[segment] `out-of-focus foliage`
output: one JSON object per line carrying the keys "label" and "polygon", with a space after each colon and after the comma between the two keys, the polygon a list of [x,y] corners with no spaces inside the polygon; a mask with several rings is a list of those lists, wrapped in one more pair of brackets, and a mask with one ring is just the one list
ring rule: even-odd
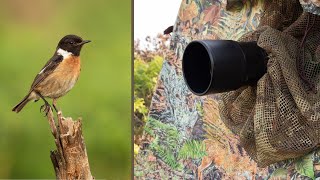
{"label": "out-of-focus foliage", "polygon": [[134,112],[139,113],[143,115],[143,118],[144,120],[148,111],[148,109],[145,105],[145,102],[143,98],[135,98],[134,103]]}
{"label": "out-of-focus foliage", "polygon": [[[150,104],[151,99],[153,91],[157,81],[157,77],[160,71],[161,65],[162,67],[163,58],[159,56],[155,56],[152,60],[148,62],[141,59],[135,59],[134,62],[134,83],[136,102],[141,101],[140,98],[142,98],[148,107]],[[137,110],[139,109],[137,106],[134,106],[138,108]]]}
{"label": "out-of-focus foliage", "polygon": [[145,61],[141,59],[135,59],[134,62],[134,134],[141,135],[143,128],[142,128],[144,124],[146,121],[153,92],[153,90],[155,86],[157,81],[157,77],[160,70],[162,64],[163,58],[157,56],[153,59],[149,61]]}
{"label": "out-of-focus foliage", "polygon": [[68,34],[76,34],[93,42],[84,46],[81,54],[82,72],[76,85],[67,95],[58,100],[58,106],[63,112],[65,116],[74,118],[83,117],[83,131],[92,174],[97,179],[130,179],[131,135],[131,105],[131,75],[130,68],[131,64],[130,21],[131,1],[118,1],[114,0],[100,1],[72,0],[68,1],[38,0],[25,1],[19,0],[1,0],[0,5],[0,100],[0,160],[1,164],[0,173],[0,179],[19,178],[41,178],[51,179],[55,178],[53,167],[49,156],[51,151],[55,146],[46,118],[38,111],[44,101],[30,102],[18,115],[11,111],[12,107],[18,103],[27,93],[34,77],[53,54],[59,39]]}
{"label": "out-of-focus foliage", "polygon": [[143,130],[143,127],[146,122],[153,93],[158,79],[158,75],[162,66],[164,56],[166,56],[168,51],[168,36],[164,36],[159,34],[157,37],[152,38],[148,36],[145,41],[146,43],[144,47],[142,47],[139,40],[135,40],[134,45],[134,120],[134,139],[136,144],[139,144],[141,135]]}
{"label": "out-of-focus foliage", "polygon": [[135,40],[134,43],[134,120],[134,138],[135,156],[137,155],[139,150],[143,132],[144,126],[147,121],[147,117],[152,97],[157,81],[163,61],[163,58],[168,50],[168,36],[164,36],[159,34],[156,38],[146,37],[146,42],[145,47],[141,47],[140,40]]}
{"label": "out-of-focus foliage", "polygon": [[135,144],[134,145],[134,155],[137,155],[139,152],[139,146]]}

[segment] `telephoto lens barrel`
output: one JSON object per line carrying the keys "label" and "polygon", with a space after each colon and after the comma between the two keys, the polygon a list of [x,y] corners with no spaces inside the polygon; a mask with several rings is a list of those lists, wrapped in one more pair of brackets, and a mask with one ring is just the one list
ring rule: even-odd
{"label": "telephoto lens barrel", "polygon": [[184,79],[189,89],[195,94],[200,96],[204,95],[232,91],[246,85],[254,85],[266,73],[268,56],[265,50],[259,47],[256,42],[240,42],[228,40],[196,40],[188,44],[183,54],[182,67]]}

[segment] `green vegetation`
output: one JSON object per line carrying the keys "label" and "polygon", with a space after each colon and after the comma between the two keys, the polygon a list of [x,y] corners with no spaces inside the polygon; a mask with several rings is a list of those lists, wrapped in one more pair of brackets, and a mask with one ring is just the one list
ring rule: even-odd
{"label": "green vegetation", "polygon": [[311,154],[302,157],[298,159],[295,163],[295,170],[300,174],[304,176],[308,177],[312,179],[315,179],[315,177],[313,165],[313,161],[312,156],[313,158],[313,153],[309,153]]}
{"label": "green vegetation", "polygon": [[194,140],[189,140],[187,141],[186,141],[180,150],[178,156],[179,159],[189,159],[187,158],[196,159],[200,159],[204,156],[207,155],[205,147],[205,144],[203,142]]}
{"label": "green vegetation", "polygon": [[179,141],[181,138],[179,137],[179,133],[175,126],[167,124],[162,123],[159,121],[152,118],[149,118],[145,126],[145,131],[155,138],[150,145],[150,148],[155,152],[157,156],[167,164],[174,169],[182,169],[182,164],[178,162],[175,151],[176,151],[180,148],[179,145]]}
{"label": "green vegetation", "polygon": [[157,82],[157,78],[161,68],[163,62],[163,58],[159,56],[155,56],[152,60],[148,61],[144,60],[140,58],[134,60],[134,111],[136,115],[144,121],[146,120],[146,115],[147,115],[154,89]]}
{"label": "green vegetation", "polygon": [[290,169],[292,169],[292,171],[296,171],[299,174],[305,177],[309,177],[306,179],[315,179],[315,172],[313,159],[314,155],[314,152],[311,153],[296,159],[292,162],[288,163],[290,165],[288,166],[279,168],[274,170],[270,176],[273,179],[286,179],[288,176],[290,172]]}
{"label": "green vegetation", "polygon": [[58,106],[63,111],[64,116],[73,118],[82,117],[83,121],[83,133],[85,140],[92,174],[98,179],[130,179],[131,163],[131,80],[131,54],[130,31],[131,1],[118,1],[114,0],[102,1],[73,0],[67,1],[52,1],[0,1],[0,79],[1,83],[0,92],[0,111],[0,159],[2,163],[0,174],[0,179],[34,179],[38,178],[45,179],[51,179],[55,178],[54,170],[49,156],[51,151],[55,146],[47,120],[38,110],[43,103],[40,99],[37,103],[30,102],[18,115],[11,110],[27,93],[35,76],[52,55],[59,40],[66,34],[75,34],[93,41],[84,47],[81,53],[82,67],[80,78],[74,88],[65,96],[58,100]]}
{"label": "green vegetation", "polygon": [[160,145],[159,142],[159,136],[156,136],[155,140],[151,143],[150,148],[154,150],[154,151],[160,158],[162,160],[168,165],[172,168],[175,169],[182,170],[183,167],[181,163],[177,161],[177,160],[174,154],[174,149],[171,149],[164,146],[166,145]]}
{"label": "green vegetation", "polygon": [[183,159],[199,159],[206,155],[205,146],[202,142],[194,140],[189,140],[183,143],[182,144],[182,139],[179,134],[179,132],[175,126],[168,124],[161,123],[161,122],[152,118],[149,118],[145,126],[145,132],[151,135],[154,139],[150,145],[150,147],[160,159],[164,161],[168,165],[172,168],[178,170],[182,170],[183,166],[180,160]]}
{"label": "green vegetation", "polygon": [[136,152],[138,152],[140,148],[139,146],[143,132],[144,126],[147,121],[147,117],[148,115],[153,93],[155,88],[162,65],[163,61],[163,57],[164,52],[168,50],[164,43],[169,39],[167,37],[159,35],[158,37],[152,39],[149,37],[146,38],[147,42],[147,49],[140,47],[139,40],[134,42],[134,120],[133,118],[134,126],[134,145],[136,148]]}
{"label": "green vegetation", "polygon": [[[147,118],[152,97],[158,78],[159,73],[163,62],[163,54],[169,57],[172,53],[165,44],[169,37],[159,35],[158,37],[152,39],[149,37],[145,38],[153,50],[145,49],[141,49],[139,45],[139,41],[135,41],[134,51],[135,55],[134,62],[134,116],[135,114],[134,122],[135,142],[136,152],[140,151],[138,147],[140,141],[141,135],[143,131],[151,136],[151,139],[147,138],[147,140],[151,142],[149,147],[154,152],[156,156],[173,169],[182,171],[183,169],[182,159],[198,159],[203,157],[206,153],[204,144],[202,142],[191,140],[184,142],[178,130],[174,125],[166,124],[152,118]],[[198,111],[203,114],[203,110],[201,104],[197,104]],[[139,172],[136,176],[140,176]]]}

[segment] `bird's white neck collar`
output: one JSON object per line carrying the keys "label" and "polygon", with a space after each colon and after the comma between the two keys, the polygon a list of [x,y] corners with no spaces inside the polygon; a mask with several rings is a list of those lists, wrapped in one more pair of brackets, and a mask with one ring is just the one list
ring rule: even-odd
{"label": "bird's white neck collar", "polygon": [[58,54],[62,56],[64,57],[62,58],[70,57],[68,56],[74,55],[72,53],[67,51],[60,48],[57,50],[57,52]]}

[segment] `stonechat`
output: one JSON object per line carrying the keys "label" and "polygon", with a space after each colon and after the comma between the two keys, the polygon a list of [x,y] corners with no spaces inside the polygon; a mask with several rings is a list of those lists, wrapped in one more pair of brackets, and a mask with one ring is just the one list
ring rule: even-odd
{"label": "stonechat", "polygon": [[30,101],[38,101],[40,98],[44,100],[45,104],[41,106],[40,110],[44,110],[47,114],[50,108],[51,108],[50,104],[46,101],[46,97],[53,99],[52,105],[57,112],[56,102],[58,98],[63,96],[73,88],[78,79],[80,72],[81,68],[80,59],[80,52],[83,45],[92,41],[88,40],[84,40],[80,37],[75,35],[67,35],[59,41],[58,45],[54,54],[51,58],[44,66],[41,70],[36,76],[27,95],[23,98],[24,99],[11,110],[15,112],[20,112],[25,105]]}

